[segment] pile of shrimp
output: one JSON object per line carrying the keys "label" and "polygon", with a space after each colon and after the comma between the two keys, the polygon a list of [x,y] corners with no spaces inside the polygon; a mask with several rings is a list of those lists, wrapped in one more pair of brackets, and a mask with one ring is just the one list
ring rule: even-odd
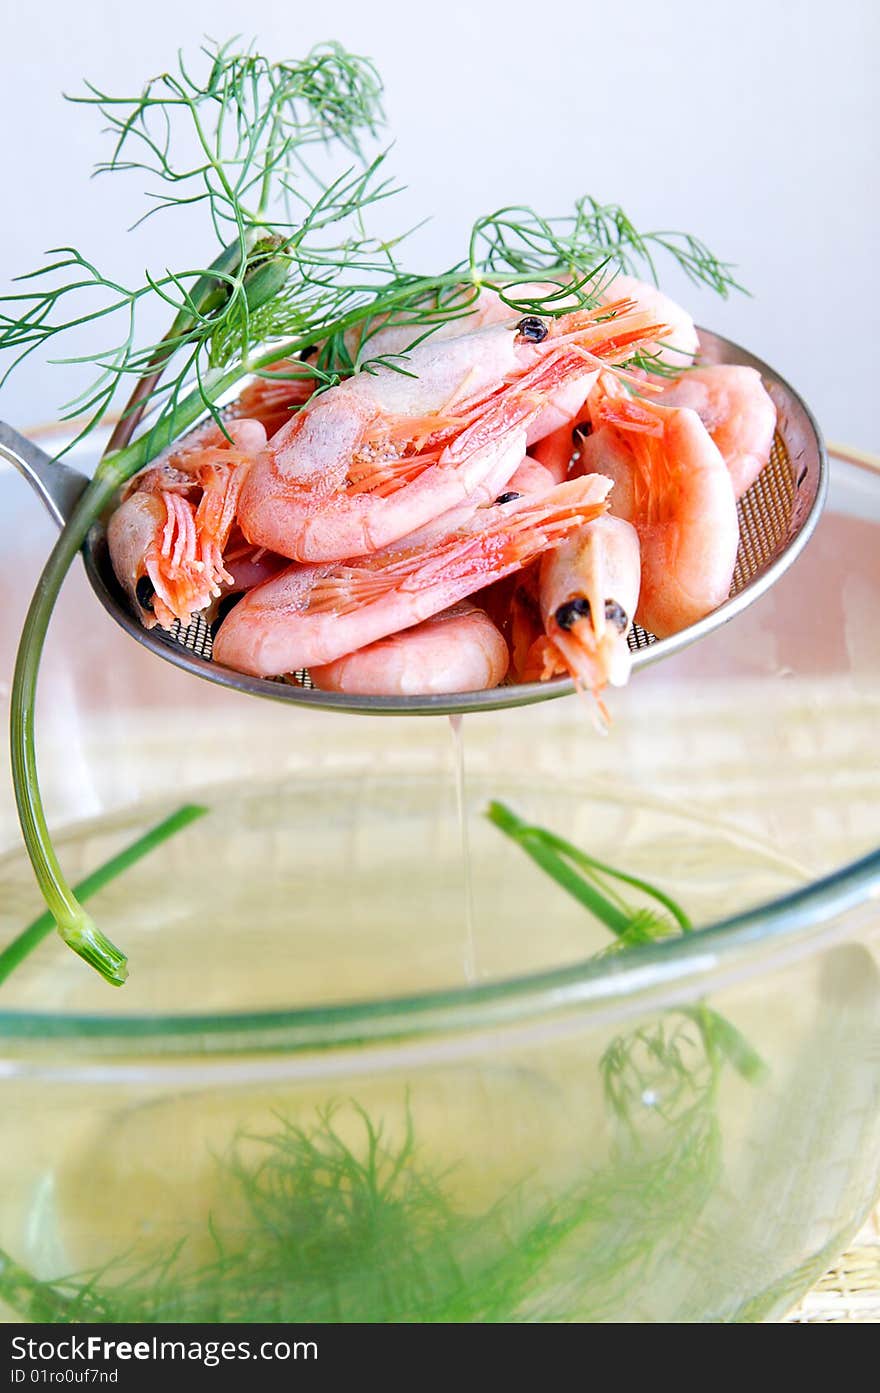
{"label": "pile of shrimp", "polygon": [[[776,411],[755,369],[697,365],[698,337],[691,317],[656,288],[620,274],[596,310],[574,309],[555,318],[516,317],[499,295],[483,289],[471,310],[408,351],[411,330],[390,325],[371,329],[370,358],[405,353],[403,373],[381,363],[315,395],[305,365],[286,362],[245,389],[224,429],[210,422],[131,480],[107,527],[115,572],[145,626],[186,624],[200,612],[214,625],[214,660],[246,674],[292,680],[306,668],[316,688],[354,694],[405,695],[458,693],[567,675],[598,698],[606,684],[622,685],[630,673],[629,634],[635,621],[660,638],[693,624],[728,598],[738,547],[737,501],[769,461]],[[621,367],[638,351],[650,370]]]}

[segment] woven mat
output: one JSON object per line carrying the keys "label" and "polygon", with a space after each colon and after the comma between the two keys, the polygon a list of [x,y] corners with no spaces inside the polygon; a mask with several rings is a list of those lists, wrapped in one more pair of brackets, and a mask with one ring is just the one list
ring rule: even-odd
{"label": "woven mat", "polygon": [[786,1318],[786,1322],[803,1323],[880,1323],[880,1204],[856,1237],[853,1244]]}

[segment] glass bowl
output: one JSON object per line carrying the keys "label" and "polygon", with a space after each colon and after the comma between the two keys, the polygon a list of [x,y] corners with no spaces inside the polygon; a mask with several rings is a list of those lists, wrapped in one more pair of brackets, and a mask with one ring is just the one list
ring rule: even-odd
{"label": "glass bowl", "polygon": [[[78,879],[173,807],[197,799],[209,812],[98,894],[92,910],[130,957],[130,983],[115,992],[51,938],[0,987],[0,1292],[7,1320],[338,1321],[721,1321],[777,1319],[823,1272],[871,1208],[880,1179],[880,988],[877,886],[880,476],[835,464],[829,506],[802,558],[771,592],[726,627],[611,693],[612,730],[603,738],[579,698],[449,723],[288,710],[193,681],[133,644],[99,609],[79,572],[69,579],[52,632],[41,688],[39,757],[65,869]],[[482,816],[492,797],[677,897],[701,931],[615,954],[607,932]],[[0,473],[3,675],[51,529],[20,479]],[[9,940],[40,908],[7,794],[0,809],[0,943]]]}

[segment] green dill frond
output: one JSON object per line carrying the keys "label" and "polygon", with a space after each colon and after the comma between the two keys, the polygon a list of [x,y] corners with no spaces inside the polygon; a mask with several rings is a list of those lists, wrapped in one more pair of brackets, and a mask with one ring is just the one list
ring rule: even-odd
{"label": "green dill frond", "polygon": [[549,1200],[527,1178],[506,1188],[489,1209],[469,1210],[452,1197],[451,1174],[430,1169],[420,1151],[408,1107],[397,1136],[355,1102],[323,1105],[308,1125],[279,1116],[275,1132],[241,1135],[216,1164],[217,1193],[223,1197],[205,1226],[162,1248],[142,1240],[98,1269],[40,1282],[0,1252],[0,1296],[23,1318],[68,1323],[321,1323],[482,1322],[601,1318],[618,1306],[633,1282],[679,1240],[681,1228],[698,1215],[715,1187],[720,1169],[720,1135],[715,1102],[722,1059],[708,1049],[702,1027],[682,1014],[672,1013],[655,1025],[614,1039],[599,1063],[612,1131],[611,1157],[598,1167],[586,1155],[573,1180]]}
{"label": "green dill frond", "polygon": [[546,218],[526,206],[505,207],[475,222],[470,239],[468,266],[472,278],[520,276],[524,279],[562,274],[584,292],[585,302],[595,304],[610,288],[617,270],[646,273],[659,284],[655,257],[659,251],[674,261],[693,283],[707,285],[725,298],[732,290],[742,290],[734,278],[731,264],[720,261],[703,242],[691,235],[672,232],[639,232],[618,204],[602,204],[590,195],[577,199],[571,216]]}
{"label": "green dill frond", "polygon": [[157,181],[145,191],[152,204],[143,218],[170,207],[207,203],[221,244],[245,222],[262,222],[272,197],[282,190],[296,199],[307,147],[336,141],[360,158],[362,134],[375,135],[384,118],[381,105],[382,84],[374,64],[333,42],[314,47],[304,60],[273,62],[250,47],[238,50],[235,40],[221,45],[209,42],[201,48],[200,73],[193,72],[180,54],[177,67],[148,80],[140,92],[129,96],[112,94],[86,82],[87,94],[69,97],[71,102],[96,106],[114,143],[111,155],[96,166],[96,173],[135,171]]}
{"label": "green dill frond", "polygon": [[690,234],[663,231],[640,233],[620,206],[615,204],[601,204],[591,196],[587,195],[577,200],[570,237],[573,246],[583,245],[602,250],[611,261],[632,274],[647,270],[655,284],[659,284],[655,260],[656,251],[662,252],[670,257],[693,283],[706,285],[725,298],[733,290],[742,291],[743,287],[735,280],[733,265],[719,260],[701,240]]}
{"label": "green dill frond", "polygon": [[[93,364],[97,376],[64,410],[64,416],[86,415],[86,432],[95,428],[114,406],[120,389],[148,383],[138,398],[139,414],[149,405],[154,421],[170,418],[168,403],[195,389],[203,410],[214,411],[211,372],[236,361],[244,367],[255,349],[283,333],[313,332],[337,319],[352,304],[353,292],[341,279],[375,274],[379,245],[356,231],[365,210],[395,192],[378,159],[322,181],[306,161],[308,148],[336,143],[362,161],[360,137],[375,134],[381,121],[381,83],[372,64],[335,44],[319,46],[300,62],[273,63],[258,53],[228,45],[204,47],[198,75],[180,57],[177,70],[159,75],[134,96],[116,96],[89,84],[87,95],[71,99],[98,108],[114,140],[113,151],[97,172],[136,171],[148,177],[149,212],[202,206],[220,252],[208,266],[146,274],[141,284],[123,285],[74,248],[60,248],[44,266],[21,277],[14,293],[0,297],[0,353],[10,361],[0,382],[28,355],[79,337],[86,325],[107,325],[106,345],[87,355],[55,361]],[[144,343],[141,333],[143,310],[158,299],[166,304],[173,323],[160,341]],[[158,386],[160,373],[169,378],[172,363],[176,374],[165,387]]]}

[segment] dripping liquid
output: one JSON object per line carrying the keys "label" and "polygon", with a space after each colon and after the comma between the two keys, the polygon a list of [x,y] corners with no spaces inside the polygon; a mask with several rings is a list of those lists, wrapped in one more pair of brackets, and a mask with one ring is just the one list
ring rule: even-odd
{"label": "dripping liquid", "polygon": [[465,936],[463,950],[463,964],[465,980],[469,984],[473,984],[477,978],[476,941],[475,937],[473,891],[470,843],[465,800],[465,778],[463,733],[462,729],[463,717],[459,715],[450,715],[449,720],[452,740],[453,772],[462,857]]}

